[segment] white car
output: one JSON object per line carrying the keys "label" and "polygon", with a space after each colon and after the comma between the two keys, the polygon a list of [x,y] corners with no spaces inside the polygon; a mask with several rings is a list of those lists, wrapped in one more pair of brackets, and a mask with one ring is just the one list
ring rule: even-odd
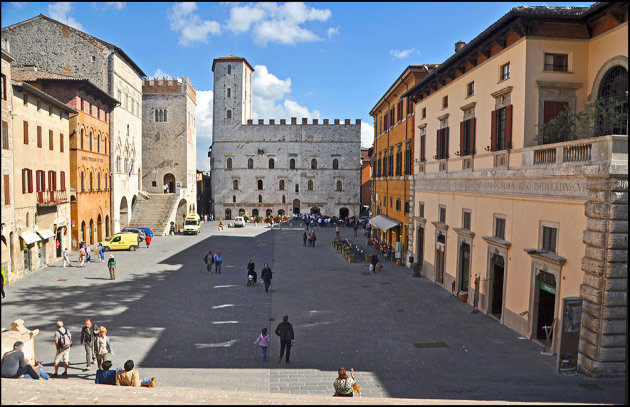
{"label": "white car", "polygon": [[234,222],[234,227],[243,227],[245,226],[245,222],[243,217],[235,217]]}

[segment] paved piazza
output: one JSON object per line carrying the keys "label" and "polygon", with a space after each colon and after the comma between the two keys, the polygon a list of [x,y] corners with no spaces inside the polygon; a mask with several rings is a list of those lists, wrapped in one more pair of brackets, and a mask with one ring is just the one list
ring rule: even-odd
{"label": "paved piazza", "polygon": [[[95,371],[83,372],[85,353],[79,343],[80,329],[86,317],[107,327],[112,344],[114,366],[120,366],[128,359],[133,359],[142,377],[157,376],[158,385],[201,387],[211,389],[330,395],[338,366],[353,367],[365,396],[531,402],[624,403],[624,379],[593,379],[582,376],[568,376],[555,373],[556,357],[541,355],[541,347],[528,340],[520,340],[517,334],[481,313],[470,314],[471,308],[425,278],[411,278],[411,270],[388,263],[380,274],[370,274],[364,262],[349,264],[331,245],[334,228],[317,228],[317,248],[302,247],[302,226],[273,229],[262,226],[217,231],[216,222],[205,223],[199,236],[155,237],[150,249],[115,253],[118,263],[117,279],[110,282],[105,264],[93,263],[84,268],[49,267],[4,288],[8,297],[2,301],[2,327],[9,327],[12,320],[22,318],[28,328],[41,330],[36,339],[36,353],[50,374],[53,370],[55,320],[62,319],[73,335],[75,345],[71,352],[70,380],[93,380]],[[297,336],[289,365],[277,363],[279,339],[272,333],[284,314],[288,314]],[[274,273],[270,293],[264,293],[264,287],[246,288],[246,263],[252,257],[259,275],[264,262],[269,262]],[[207,276],[202,258],[209,249],[224,253],[223,273]],[[252,344],[263,326],[271,330],[270,361],[263,363],[259,347]],[[445,347],[415,348],[414,343],[446,343]],[[352,237],[352,229],[342,228],[342,238]],[[365,243],[360,233],[357,242]]]}

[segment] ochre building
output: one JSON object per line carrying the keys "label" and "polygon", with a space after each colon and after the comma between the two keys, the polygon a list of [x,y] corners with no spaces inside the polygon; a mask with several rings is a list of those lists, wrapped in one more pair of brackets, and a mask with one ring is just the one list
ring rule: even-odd
{"label": "ochre building", "polygon": [[[625,373],[627,307],[627,170],[628,12],[627,3],[597,3],[588,8],[562,7],[516,7],[466,45],[459,43],[454,54],[404,95],[415,100],[415,155],[421,159],[414,165],[414,200],[411,248],[423,275],[516,332],[540,344],[544,351],[556,354],[559,368],[572,366],[591,376],[617,376]],[[571,130],[563,113],[590,115],[592,126]],[[562,125],[551,132],[544,132],[553,122]],[[599,105],[609,109],[587,113]]]}
{"label": "ochre building", "polygon": [[437,66],[432,64],[425,65],[409,65],[390,87],[370,112],[374,120],[374,140],[372,158],[372,200],[371,204],[372,216],[372,236],[385,246],[396,250],[396,258],[403,258],[407,252],[410,209],[413,205],[411,192],[415,113],[409,98],[401,96],[410,89]]}

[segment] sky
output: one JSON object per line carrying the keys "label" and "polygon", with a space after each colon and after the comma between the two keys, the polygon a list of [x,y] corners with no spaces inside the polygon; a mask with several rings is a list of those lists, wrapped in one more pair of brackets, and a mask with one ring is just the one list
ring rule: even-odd
{"label": "sky", "polygon": [[228,55],[243,57],[254,67],[253,102],[253,120],[303,118],[316,119],[361,119],[361,146],[370,147],[373,141],[373,119],[368,113],[409,64],[441,63],[454,54],[454,44],[460,40],[469,42],[513,8],[520,6],[591,6],[593,2],[547,3],[491,2],[487,3],[423,2],[386,3],[382,2],[247,3],[87,2],[79,3],[57,2],[1,2],[1,24],[2,28],[43,14],[118,46],[150,77],[189,77],[197,91],[197,169],[209,170],[207,151],[212,142],[213,59]]}

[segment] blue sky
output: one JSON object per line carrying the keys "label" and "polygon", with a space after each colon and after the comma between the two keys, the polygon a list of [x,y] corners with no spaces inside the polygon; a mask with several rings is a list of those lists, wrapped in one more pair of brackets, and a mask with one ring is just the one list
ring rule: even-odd
{"label": "blue sky", "polygon": [[188,76],[198,91],[197,134],[197,164],[199,169],[208,170],[207,151],[212,139],[212,59],[231,54],[246,58],[254,69],[254,119],[277,119],[295,117],[362,120],[362,146],[370,147],[372,139],[372,119],[368,112],[409,64],[441,63],[454,53],[454,44],[459,40],[470,41],[514,7],[526,5],[571,6],[589,6],[594,3],[529,3],[507,2],[477,3],[372,3],[368,2],[338,3],[176,3],[88,2],[84,3],[2,2],[2,28],[23,21],[41,13],[121,47],[148,76]]}

